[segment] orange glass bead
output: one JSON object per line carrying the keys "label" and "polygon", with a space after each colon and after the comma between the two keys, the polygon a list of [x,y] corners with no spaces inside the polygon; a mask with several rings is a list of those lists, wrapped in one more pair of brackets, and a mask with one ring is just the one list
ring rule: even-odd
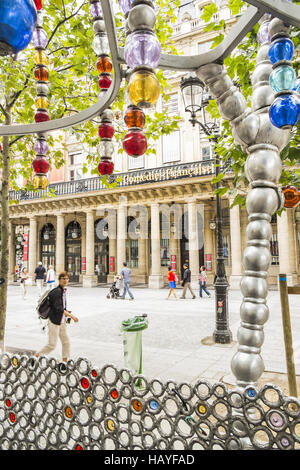
{"label": "orange glass bead", "polygon": [[111,393],[111,395],[113,399],[117,399],[119,395],[117,390],[115,388]]}
{"label": "orange glass bead", "polygon": [[284,208],[296,208],[298,205],[300,201],[300,190],[293,186],[287,186],[283,188],[282,189],[285,200]]}
{"label": "orange glass bead", "polygon": [[112,63],[109,57],[107,56],[100,56],[97,61],[97,69],[99,73],[110,73],[112,69]]}
{"label": "orange glass bead", "polygon": [[138,400],[134,400],[132,403],[132,405],[135,410],[136,411],[140,412],[142,409],[142,403]]}
{"label": "orange glass bead", "polygon": [[34,72],[35,79],[39,81],[43,81],[47,82],[49,78],[49,74],[47,69],[44,67],[37,67]]}
{"label": "orange glass bead", "polygon": [[125,115],[124,120],[128,128],[136,127],[143,128],[145,124],[145,115],[143,111],[139,108],[135,106],[129,106],[127,110]]}
{"label": "orange glass bead", "polygon": [[72,409],[70,407],[66,407],[65,411],[65,415],[66,413],[67,418],[71,419],[73,415]]}

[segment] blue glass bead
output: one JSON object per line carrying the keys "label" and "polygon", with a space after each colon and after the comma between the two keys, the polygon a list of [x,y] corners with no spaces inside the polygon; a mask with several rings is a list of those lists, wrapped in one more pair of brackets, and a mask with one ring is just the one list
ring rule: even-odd
{"label": "blue glass bead", "polygon": [[150,408],[155,411],[156,410],[158,409],[158,405],[159,406],[157,401],[153,400],[152,399],[149,403]]}
{"label": "blue glass bead", "polygon": [[300,78],[297,78],[296,83],[293,89],[295,91],[300,94]]}
{"label": "blue glass bead", "polygon": [[[17,53],[26,48],[30,42],[37,19],[37,15],[35,5],[33,0],[0,0],[0,42],[7,44],[13,49],[7,53],[12,52]],[[5,52],[5,46],[1,47],[3,55],[7,55]]]}
{"label": "blue glass bead", "polygon": [[293,127],[298,121],[300,117],[300,100],[294,95],[289,94],[285,94],[276,98],[274,102],[270,108],[269,114],[271,122],[274,126],[278,128],[282,128]]}
{"label": "blue glass bead", "polygon": [[293,68],[289,66],[284,65],[278,67],[273,70],[270,76],[270,84],[273,90],[277,93],[283,91],[293,90],[296,82],[296,74]]}
{"label": "blue glass bead", "polygon": [[271,62],[273,64],[278,63],[276,62],[284,60],[286,61],[290,61],[293,59],[294,51],[294,46],[292,41],[288,38],[280,38],[282,39],[275,40],[270,47],[268,55]]}
{"label": "blue glass bead", "polygon": [[254,398],[256,394],[255,390],[253,389],[248,389],[248,395],[250,398]]}

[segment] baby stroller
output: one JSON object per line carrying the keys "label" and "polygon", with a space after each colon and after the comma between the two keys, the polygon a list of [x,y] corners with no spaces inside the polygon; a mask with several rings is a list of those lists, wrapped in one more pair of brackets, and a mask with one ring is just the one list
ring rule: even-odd
{"label": "baby stroller", "polygon": [[120,296],[120,292],[122,281],[120,276],[118,275],[114,277],[114,281],[112,284],[106,297],[109,299],[110,298],[119,298]]}

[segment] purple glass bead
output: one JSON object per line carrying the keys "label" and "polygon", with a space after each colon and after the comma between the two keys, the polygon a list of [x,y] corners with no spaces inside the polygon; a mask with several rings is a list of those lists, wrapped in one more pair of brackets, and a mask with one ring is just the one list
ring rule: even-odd
{"label": "purple glass bead", "polygon": [[133,3],[133,0],[118,0],[119,5],[120,9],[125,17],[125,15],[126,15],[131,8],[131,4]]}
{"label": "purple glass bead", "polygon": [[260,27],[258,32],[257,37],[259,44],[262,45],[266,43],[270,42],[269,29],[269,22],[264,22]]}
{"label": "purple glass bead", "polygon": [[127,37],[125,45],[124,55],[128,66],[133,69],[138,66],[145,65],[153,68],[157,67],[160,59],[161,53],[161,46],[157,38],[153,33],[149,33],[144,31],[136,31]]}
{"label": "purple glass bead", "polygon": [[32,41],[33,45],[37,48],[41,48],[45,49],[48,43],[48,38],[47,34],[43,28],[35,28],[34,33],[33,31]]}
{"label": "purple glass bead", "polygon": [[43,139],[38,139],[35,144],[34,147],[34,151],[35,151],[37,155],[45,155],[48,153],[49,149],[49,147],[47,141]]}
{"label": "purple glass bead", "polygon": [[95,2],[90,5],[90,13],[93,18],[94,19],[98,17],[102,17],[103,16],[102,12],[102,8],[101,7],[100,2]]}

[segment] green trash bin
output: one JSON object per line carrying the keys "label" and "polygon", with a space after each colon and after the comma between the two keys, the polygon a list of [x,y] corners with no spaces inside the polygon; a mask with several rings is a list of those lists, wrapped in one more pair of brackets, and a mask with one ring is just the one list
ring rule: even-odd
{"label": "green trash bin", "polygon": [[148,323],[147,314],[142,314],[144,315],[134,317],[127,320],[122,321],[121,331],[123,332],[124,357],[125,367],[131,370],[134,375],[141,374],[142,372],[142,331],[148,327]]}

